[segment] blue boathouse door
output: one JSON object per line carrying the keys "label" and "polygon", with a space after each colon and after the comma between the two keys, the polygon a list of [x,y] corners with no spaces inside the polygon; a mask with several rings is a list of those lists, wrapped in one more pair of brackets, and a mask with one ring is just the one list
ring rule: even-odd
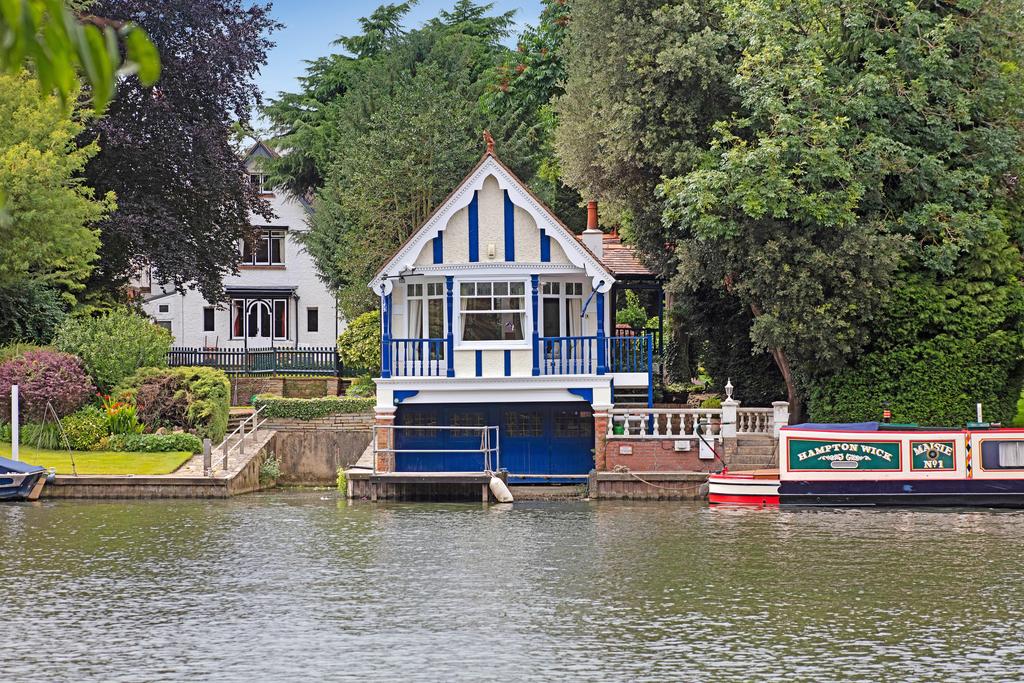
{"label": "blue boathouse door", "polygon": [[[512,482],[572,481],[566,475],[586,475],[593,467],[594,430],[592,409],[587,402],[571,402],[514,404],[458,404],[436,405],[416,404],[399,406],[396,416],[396,425],[471,427],[497,425],[500,431],[500,467],[509,471]],[[456,453],[451,451],[480,448],[480,429],[412,430],[399,429],[396,436],[396,447],[422,450],[426,453],[396,453],[396,470],[401,471],[480,471],[483,467],[483,455],[478,453]]]}

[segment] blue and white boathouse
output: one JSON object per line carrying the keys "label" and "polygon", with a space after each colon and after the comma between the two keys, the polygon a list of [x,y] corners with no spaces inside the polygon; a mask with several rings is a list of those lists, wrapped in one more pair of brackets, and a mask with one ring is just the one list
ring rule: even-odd
{"label": "blue and white boathouse", "polygon": [[624,286],[658,286],[625,244],[598,229],[596,204],[590,206],[587,230],[578,237],[496,156],[492,144],[463,181],[395,253],[369,284],[380,297],[382,316],[382,368],[377,383],[376,421],[382,443],[375,463],[379,472],[457,472],[504,468],[514,480],[564,480],[585,476],[594,468],[595,420],[603,434],[617,394],[643,406],[651,406],[659,331],[615,330],[613,294]]}

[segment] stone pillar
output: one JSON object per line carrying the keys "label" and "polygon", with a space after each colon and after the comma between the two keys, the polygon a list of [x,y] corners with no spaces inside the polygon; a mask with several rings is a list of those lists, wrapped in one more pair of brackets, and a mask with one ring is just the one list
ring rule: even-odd
{"label": "stone pillar", "polygon": [[608,411],[612,408],[612,405],[594,405],[594,420],[595,466],[595,470],[600,471],[607,471],[606,451],[607,437],[611,417]]}
{"label": "stone pillar", "polygon": [[728,397],[722,403],[722,415],[721,432],[723,447],[722,458],[727,465],[732,462],[738,452],[737,423],[740,402]]}
{"label": "stone pillar", "polygon": [[[394,430],[388,429],[375,429],[376,446],[377,450],[375,467],[377,472],[393,472],[395,468],[395,460],[394,453],[385,451],[385,449],[394,449]],[[375,425],[387,427],[393,425],[395,421],[395,408],[378,407],[375,416]]]}
{"label": "stone pillar", "polygon": [[788,425],[789,421],[789,404],[785,401],[777,401],[772,403],[773,411],[773,436],[778,438],[781,427]]}

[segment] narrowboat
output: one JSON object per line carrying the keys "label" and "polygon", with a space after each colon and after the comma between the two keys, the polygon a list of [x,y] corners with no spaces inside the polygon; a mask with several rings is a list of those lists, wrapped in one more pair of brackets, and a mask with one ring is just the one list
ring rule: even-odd
{"label": "narrowboat", "polygon": [[804,424],[781,428],[779,436],[779,471],[735,472],[727,471],[709,476],[709,502],[716,504],[749,505],[873,506],[890,505],[1012,507],[1024,507],[1024,429],[1000,428],[977,422],[965,428],[931,428],[872,422],[849,424]]}
{"label": "narrowboat", "polygon": [[44,485],[52,476],[46,468],[0,457],[0,500],[37,500]]}

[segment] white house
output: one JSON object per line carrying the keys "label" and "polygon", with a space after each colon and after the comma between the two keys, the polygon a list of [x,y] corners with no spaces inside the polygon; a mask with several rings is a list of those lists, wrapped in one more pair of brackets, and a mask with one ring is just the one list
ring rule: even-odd
{"label": "white house", "polygon": [[295,236],[308,230],[311,207],[307,201],[279,188],[264,187],[265,177],[259,168],[259,159],[272,156],[274,152],[260,141],[248,151],[245,158],[250,181],[259,185],[262,195],[271,205],[276,219],[268,223],[262,216],[252,215],[251,222],[260,229],[254,242],[238,243],[242,259],[238,274],[224,279],[225,300],[209,302],[196,289],[178,293],[171,285],[159,282],[159,273],[152,274],[148,293],[143,282],[143,309],[152,319],[172,332],[176,347],[225,348],[334,347],[341,325],[335,297],[318,277],[315,263]]}
{"label": "white house", "polygon": [[596,204],[590,207],[587,231],[578,237],[495,156],[492,142],[479,162],[453,192],[381,269],[369,285],[382,299],[382,368],[377,383],[377,424],[395,434],[394,453],[378,459],[378,469],[401,471],[480,471],[483,427],[495,427],[488,441],[500,441],[500,467],[509,470],[514,480],[553,480],[584,475],[594,467],[595,421],[602,430],[617,392],[639,393],[646,404],[652,399],[653,336],[617,336],[609,295],[629,277],[653,278],[624,244],[598,230]]}

